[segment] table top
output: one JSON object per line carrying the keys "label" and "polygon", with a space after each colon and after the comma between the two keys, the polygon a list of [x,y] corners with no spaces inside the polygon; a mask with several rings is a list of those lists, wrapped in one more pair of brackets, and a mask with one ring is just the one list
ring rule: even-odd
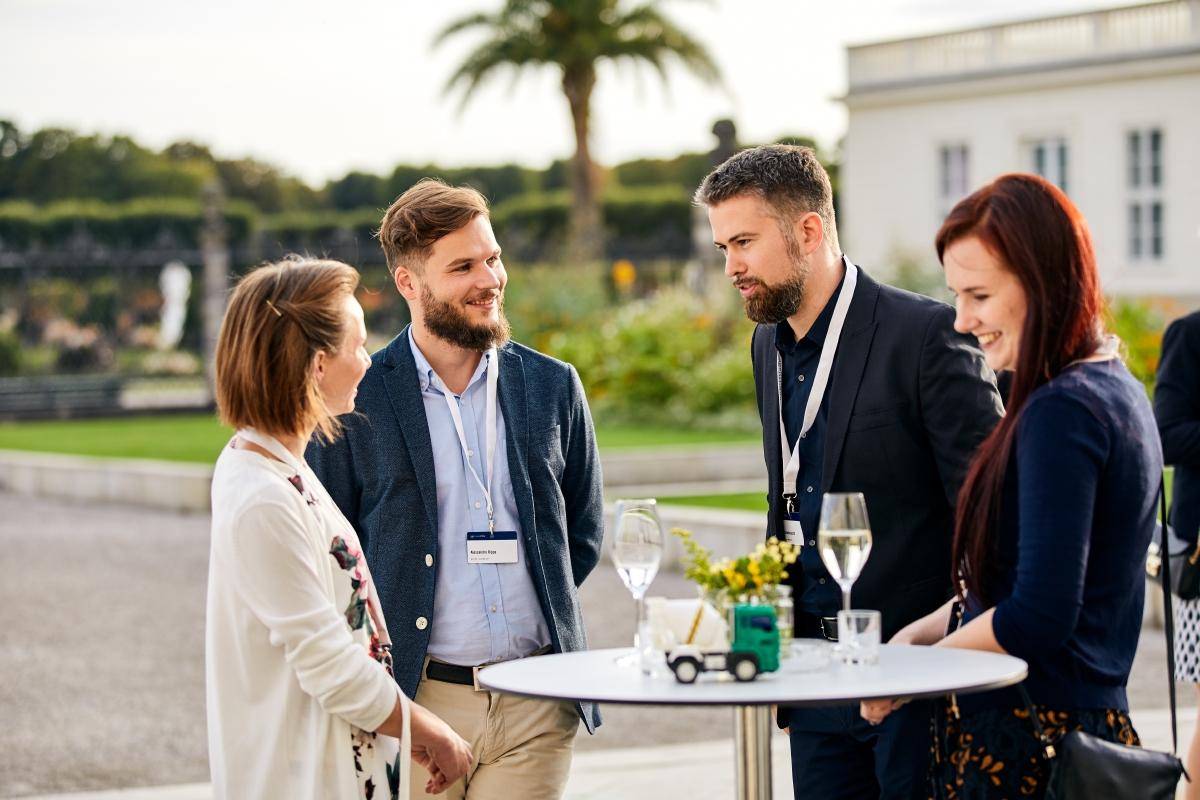
{"label": "table top", "polygon": [[966,694],[1000,688],[1020,682],[1028,674],[1025,661],[1011,656],[971,650],[882,644],[877,665],[843,665],[834,661],[818,669],[804,669],[800,658],[782,659],[780,671],[761,674],[754,681],[739,683],[721,673],[703,673],[693,685],[679,684],[668,670],[663,676],[647,677],[637,669],[618,666],[614,660],[629,649],[609,649],[531,657],[494,665],[479,671],[480,684],[492,690],[539,698],[590,701],[625,704],[738,705],[830,705],[881,697],[932,697],[954,692]]}

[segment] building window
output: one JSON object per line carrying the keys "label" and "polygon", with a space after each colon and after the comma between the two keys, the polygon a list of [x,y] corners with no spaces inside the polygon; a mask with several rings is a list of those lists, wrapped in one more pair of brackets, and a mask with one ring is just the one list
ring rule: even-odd
{"label": "building window", "polygon": [[1129,218],[1129,250],[1131,258],[1138,260],[1160,260],[1164,253],[1164,208],[1162,187],[1164,175],[1163,162],[1163,134],[1160,128],[1128,131],[1126,148],[1128,163]]}
{"label": "building window", "polygon": [[954,204],[968,193],[969,187],[968,159],[969,151],[966,144],[941,145],[939,152],[939,195],[942,213],[947,213]]}
{"label": "building window", "polygon": [[1057,185],[1064,192],[1068,192],[1068,146],[1066,140],[1060,137],[1055,137],[1035,140],[1029,143],[1029,167],[1033,172]]}

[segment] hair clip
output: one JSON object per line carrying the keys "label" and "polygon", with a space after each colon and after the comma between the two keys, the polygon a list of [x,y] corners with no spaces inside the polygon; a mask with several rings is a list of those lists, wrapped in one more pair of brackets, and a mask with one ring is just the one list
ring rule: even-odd
{"label": "hair clip", "polygon": [[277,317],[281,317],[283,316],[280,310],[268,299],[266,303],[270,309],[274,312]]}

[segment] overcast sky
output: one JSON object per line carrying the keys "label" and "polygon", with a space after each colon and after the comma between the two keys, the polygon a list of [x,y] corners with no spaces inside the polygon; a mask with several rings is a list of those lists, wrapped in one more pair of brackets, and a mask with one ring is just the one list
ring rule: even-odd
{"label": "overcast sky", "polygon": [[[223,157],[251,156],[269,161],[316,184],[354,168],[383,173],[397,163],[486,164],[512,161],[539,167],[574,151],[568,115],[553,69],[502,76],[481,88],[460,114],[458,96],[444,92],[445,81],[480,36],[468,33],[433,49],[434,33],[465,13],[498,9],[502,0],[349,0],[294,0],[272,3],[261,0],[0,0],[0,114],[27,131],[54,124],[87,132],[126,133],[155,148],[183,138],[201,141]],[[765,141],[787,134],[808,134],[831,147],[845,130],[845,112],[836,98],[845,91],[845,46],[1001,21],[1129,4],[1110,0],[1006,0],[1002,2],[947,0],[715,0],[709,3],[679,0],[662,4],[666,13],[710,48],[726,79],[727,90],[702,84],[679,67],[665,91],[653,71],[603,66],[594,102],[593,149],[603,163],[712,148],[711,123],[721,116],[734,118],[742,141]]]}

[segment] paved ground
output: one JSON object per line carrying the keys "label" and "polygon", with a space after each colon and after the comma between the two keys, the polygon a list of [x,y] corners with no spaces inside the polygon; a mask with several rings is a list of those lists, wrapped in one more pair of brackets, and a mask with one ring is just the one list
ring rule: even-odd
{"label": "paved ground", "polygon": [[[208,543],[208,516],[172,514],[118,506],[77,506],[0,494],[0,797],[140,786],[176,785],[207,781],[203,678],[203,622]],[[666,715],[657,707],[608,707],[600,734],[579,739],[579,750],[589,758],[606,748],[637,748],[718,739],[730,736],[732,712],[727,709],[674,709]],[[593,647],[621,646],[632,637],[633,603],[610,567],[603,563],[584,587],[583,600]],[[1130,692],[1135,724],[1138,710],[1165,707],[1163,648],[1159,631],[1148,631],[1135,663]],[[686,597],[691,588],[678,573],[661,573],[651,592]],[[605,758],[580,761],[602,772],[612,767]],[[1181,696],[1191,704],[1191,688]]]}

